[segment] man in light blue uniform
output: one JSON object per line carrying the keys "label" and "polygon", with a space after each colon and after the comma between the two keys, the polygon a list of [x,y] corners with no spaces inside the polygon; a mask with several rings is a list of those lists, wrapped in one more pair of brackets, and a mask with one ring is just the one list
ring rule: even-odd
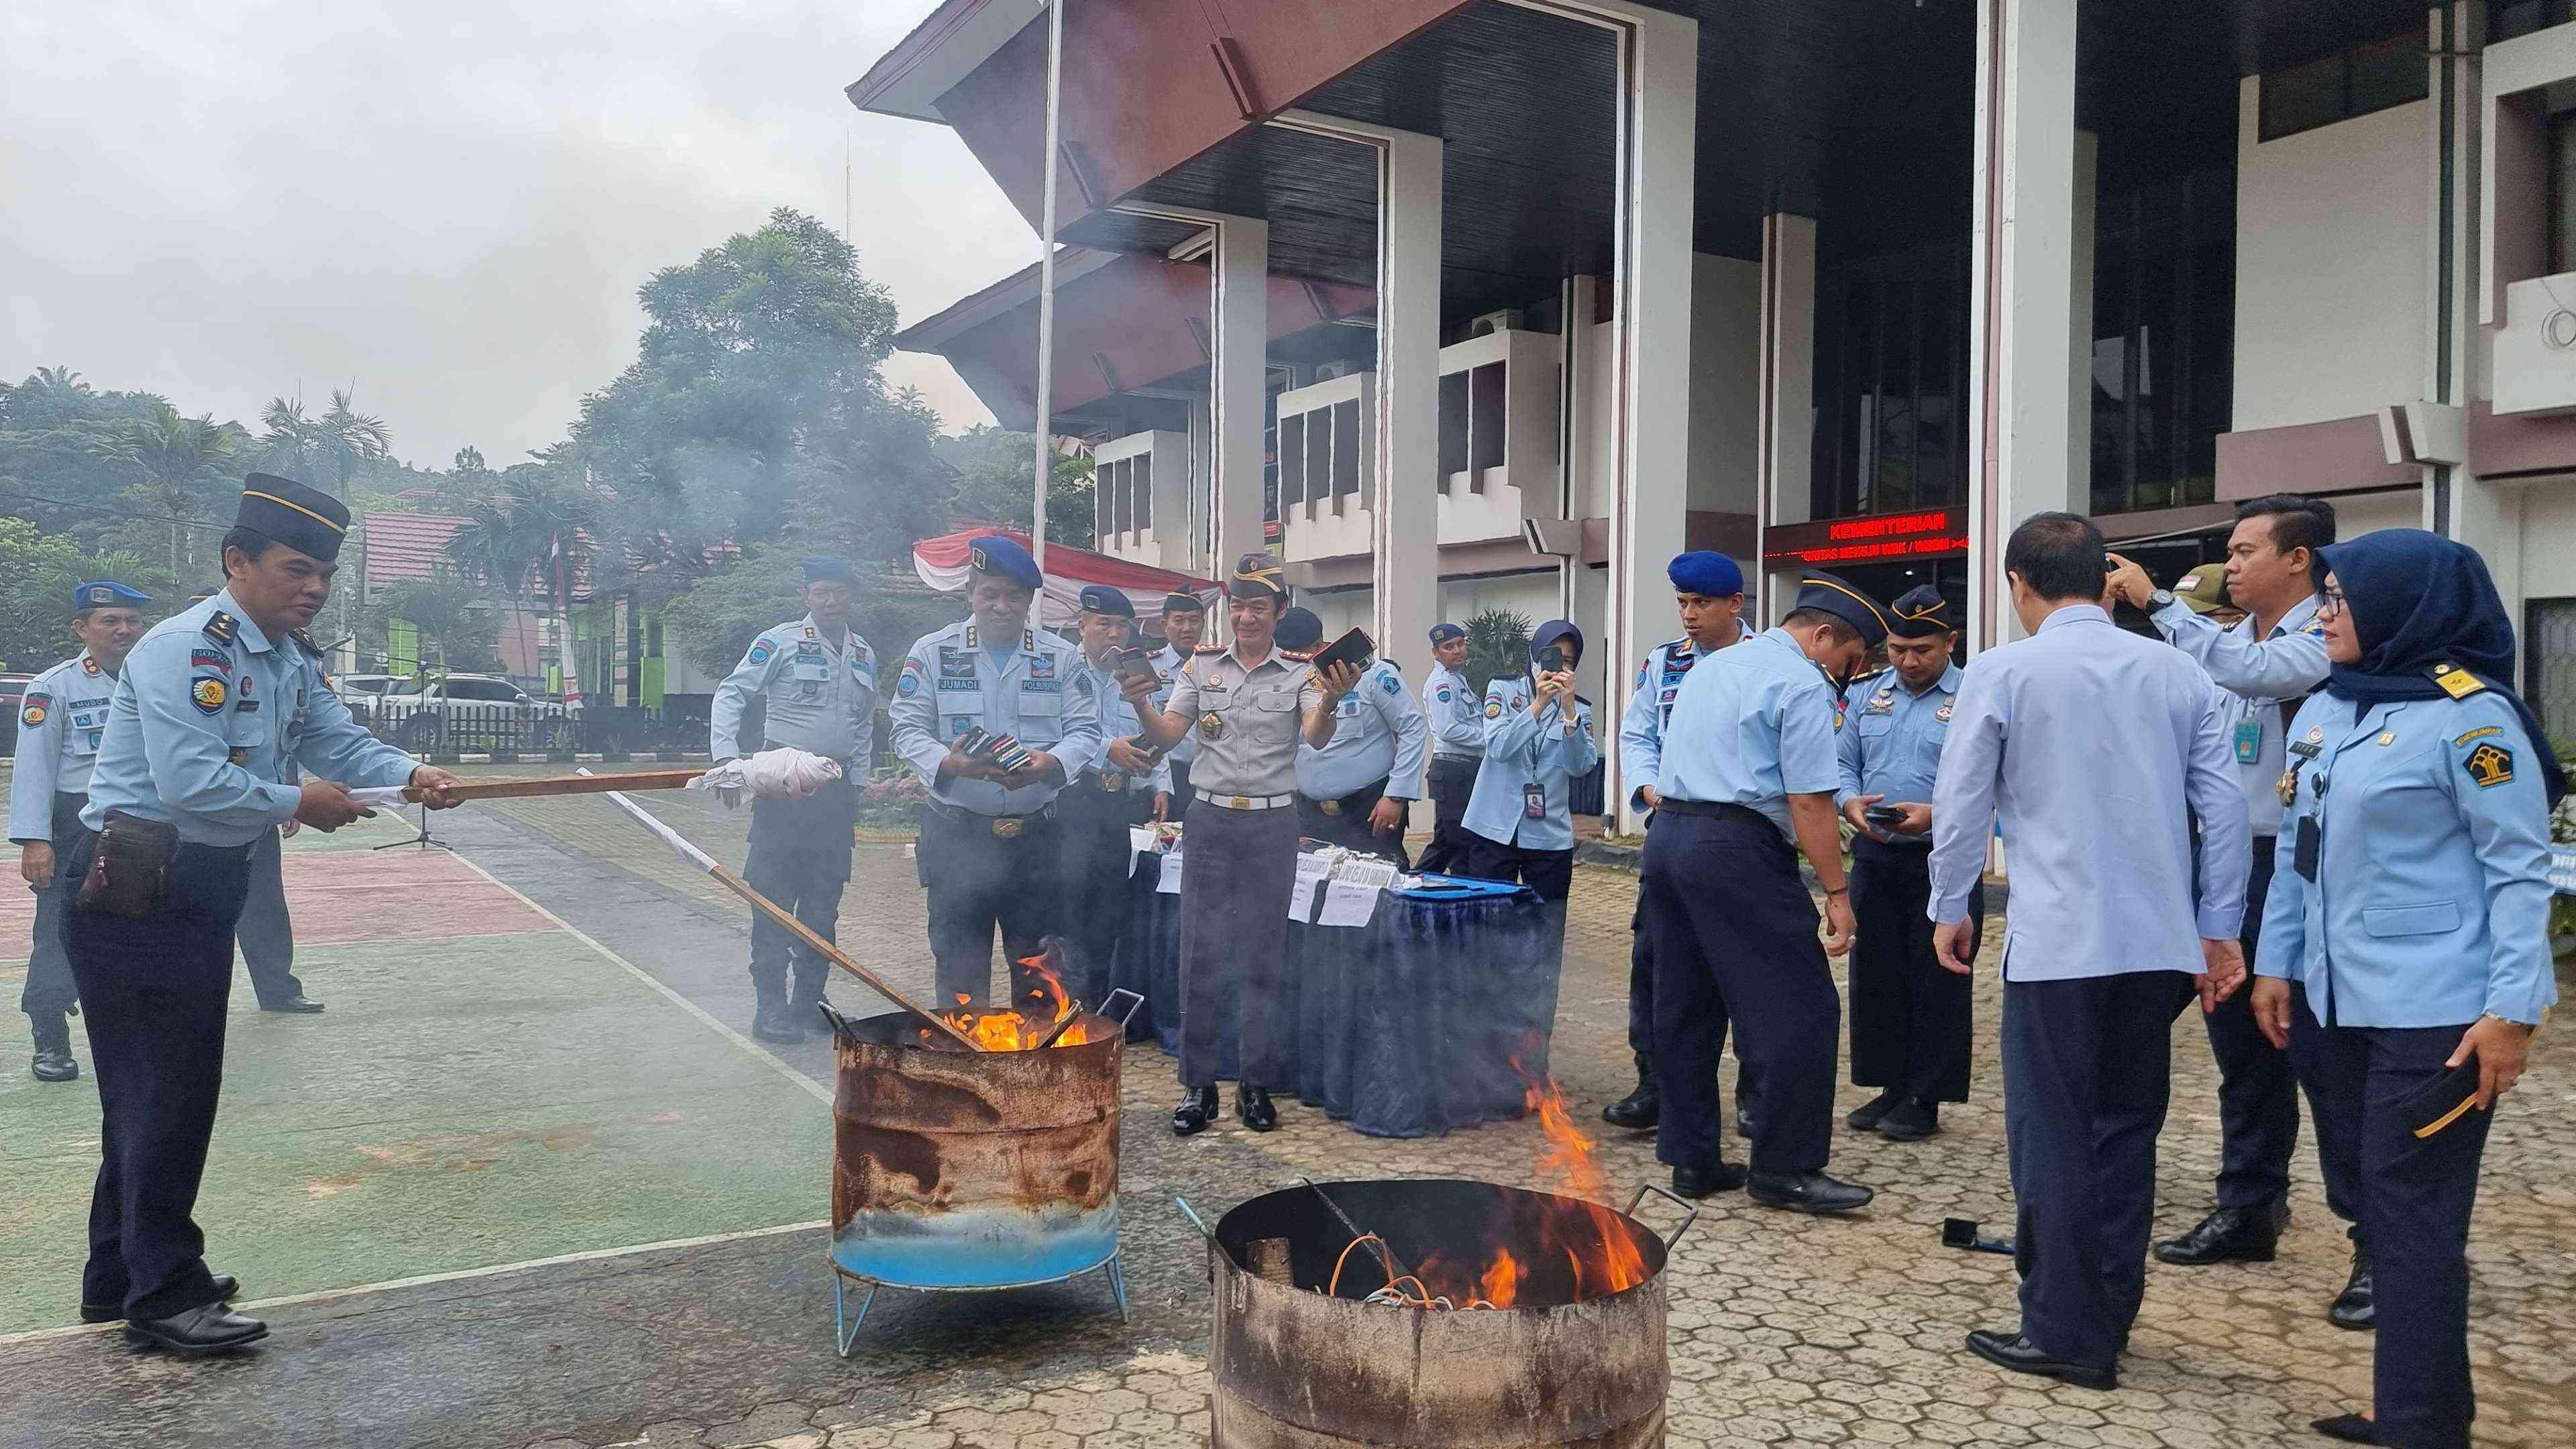
{"label": "man in light blue uniform", "polygon": [[[1970,898],[1982,875],[1991,831],[1999,822],[2013,885],[2003,957],[2002,1053],[2023,1311],[2019,1332],[1972,1331],[1969,1349],[2005,1369],[2110,1389],[2140,1303],[2155,1194],[2155,1143],[2167,1109],[2170,1023],[2198,987],[2205,1009],[2243,984],[2241,924],[2249,842],[2242,793],[2233,774],[2219,693],[2186,657],[2117,627],[2105,610],[2105,556],[2099,529],[2075,514],[2040,513],[2014,530],[2005,557],[2015,614],[2031,636],[1983,652],[1965,669],[1933,791],[1930,917],[1942,963],[1961,974],[1972,970]],[[2198,905],[2194,911],[2191,812],[2202,830]]]}
{"label": "man in light blue uniform", "polygon": [[[1856,1085],[1880,1087],[1881,1095],[1846,1117],[1847,1126],[1902,1141],[1917,1141],[1939,1132],[1938,1103],[1968,1099],[1972,983],[1942,968],[1931,948],[1928,859],[1936,769],[1963,673],[1954,662],[1956,607],[1928,583],[1904,594],[1890,608],[1888,651],[1892,666],[1846,716],[1837,736],[1841,783],[1835,803],[1853,829],[1852,894],[1859,933],[1850,960],[1851,1079]],[[1970,896],[1971,919],[1983,921],[1981,884]],[[1885,823],[1870,817],[1871,810],[1901,812],[1902,819]]]}
{"label": "man in light blue uniform", "polygon": [[1121,692],[1114,652],[1131,647],[1135,621],[1134,603],[1117,587],[1094,584],[1082,588],[1079,620],[1083,659],[1102,709],[1103,748],[1093,767],[1080,772],[1057,798],[1063,902],[1058,917],[1072,973],[1063,985],[1070,996],[1093,1008],[1101,1006],[1110,990],[1113,959],[1130,921],[1136,877],[1130,828],[1166,817],[1172,784],[1168,759],[1141,743],[1139,716]]}
{"label": "man in light blue uniform", "polygon": [[[908,653],[889,709],[894,746],[930,788],[917,849],[920,880],[929,893],[929,932],[940,1000],[981,1006],[991,989],[993,937],[998,925],[1018,998],[1035,983],[1016,964],[1040,952],[1042,938],[1060,929],[1056,798],[1067,783],[1092,766],[1102,747],[1100,690],[1080,651],[1059,636],[1029,628],[1029,613],[1043,577],[1025,547],[997,534],[970,540],[969,618],[919,639]],[[1012,763],[959,749],[956,742],[976,729],[1017,741],[1029,757]]]}
{"label": "man in light blue uniform", "polygon": [[1464,671],[1468,653],[1466,631],[1455,623],[1442,622],[1428,632],[1434,662],[1422,690],[1422,705],[1431,730],[1431,754],[1425,783],[1435,807],[1434,836],[1417,864],[1426,873],[1464,873],[1472,871],[1473,835],[1463,823],[1484,754],[1485,723],[1477,694]]}
{"label": "man in light blue uniform", "polygon": [[[1884,607],[1831,574],[1810,573],[1783,625],[1701,661],[1684,677],[1671,715],[1641,875],[1641,900],[1655,959],[1657,1064],[1663,1097],[1657,1157],[1672,1167],[1675,1192],[1696,1198],[1741,1183],[1756,1203],[1812,1213],[1849,1211],[1868,1204],[1873,1190],[1827,1176],[1841,1004],[1826,957],[1846,952],[1854,929],[1832,800],[1839,778],[1833,749],[1836,685],[1885,637]],[[1724,1163],[1716,1086],[1717,1032],[1730,1014],[1738,1032],[1738,1054],[1758,1087],[1749,1176]],[[1802,849],[1824,891],[1827,938],[1818,945],[1816,908],[1797,867]]]}
{"label": "man in light blue uniform", "polygon": [[[1355,687],[1338,702],[1333,733],[1323,748],[1301,743],[1295,762],[1304,834],[1361,853],[1388,856],[1408,871],[1412,864],[1403,837],[1407,805],[1420,796],[1430,731],[1427,717],[1391,663],[1382,657],[1371,662]],[[1321,643],[1321,622],[1311,611],[1293,606],[1280,618],[1275,637],[1279,649],[1292,655],[1305,655]]]}
{"label": "man in light blue uniform", "polygon": [[61,919],[67,900],[59,867],[80,834],[79,818],[118,675],[142,628],[141,607],[150,597],[115,581],[79,584],[72,593],[71,628],[83,645],[79,653],[31,679],[24,690],[11,789],[9,834],[21,849],[20,870],[37,899],[30,954],[20,1007],[30,1018],[33,1040],[32,1076],[41,1083],[76,1080],[80,1069],[71,1051],[68,1018],[77,996],[61,937]]}
{"label": "man in light blue uniform", "polygon": [[[1679,554],[1667,565],[1685,635],[1649,650],[1621,720],[1618,748],[1622,779],[1629,784],[1634,804],[1650,812],[1655,807],[1664,733],[1683,678],[1701,657],[1749,637],[1740,618],[1745,599],[1740,568],[1731,558],[1708,550]],[[1659,1122],[1661,1102],[1655,1063],[1654,969],[1649,933],[1643,929],[1642,900],[1631,921],[1632,945],[1628,997],[1628,1042],[1636,1063],[1637,1083],[1628,1096],[1604,1108],[1603,1120],[1627,1130],[1653,1130]],[[1711,986],[1703,1008],[1712,1012],[1716,1046],[1722,1051],[1727,1027],[1723,997]],[[1747,1076],[1740,1064],[1737,1089],[1739,1123],[1746,1121]]]}
{"label": "man in light blue uniform", "polygon": [[[291,818],[328,832],[365,815],[345,787],[415,786],[432,809],[453,805],[454,777],[373,738],[326,684],[307,626],[327,600],[348,513],[335,498],[291,481],[253,473],[221,550],[229,587],[153,628],[132,651],[110,708],[81,823],[88,831],[64,866],[76,904],[66,914],[64,938],[82,1002],[102,1104],[101,1165],[94,1195],[80,1312],[88,1321],[126,1320],[128,1337],[189,1356],[231,1349],[266,1336],[266,1325],[228,1309],[236,1283],[209,1273],[192,1213],[217,1106],[235,941],[256,843]],[[318,779],[283,784],[290,761]]]}
{"label": "man in light blue uniform", "polygon": [[[744,880],[826,941],[835,941],[839,904],[850,874],[858,790],[872,766],[873,718],[878,694],[877,663],[871,647],[849,624],[857,580],[846,562],[817,556],[803,561],[805,617],[762,633],[715,692],[710,715],[710,755],[718,763],[739,756],[743,715],[754,697],[765,700],[763,739],[768,745],[794,747],[841,762],[843,776],[801,799],[756,799],[753,808]],[[819,1010],[832,966],[764,913],[754,913],[749,972],[755,992],[754,1035],[768,1041],[793,1042],[828,1029]]]}
{"label": "man in light blue uniform", "polygon": [[[1161,622],[1165,646],[1151,657],[1159,687],[1151,702],[1158,708],[1168,701],[1181,671],[1195,653],[1203,636],[1207,607],[1195,594],[1175,590],[1164,599]],[[1197,731],[1189,732],[1173,745],[1164,759],[1171,773],[1169,819],[1180,820],[1186,816],[1194,796],[1189,772],[1199,750]]]}

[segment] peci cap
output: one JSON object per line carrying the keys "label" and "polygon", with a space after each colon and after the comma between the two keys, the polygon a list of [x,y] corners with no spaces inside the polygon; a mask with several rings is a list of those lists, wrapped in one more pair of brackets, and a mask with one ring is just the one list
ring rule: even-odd
{"label": "peci cap", "polygon": [[1887,628],[1890,635],[1903,638],[1922,638],[1957,629],[1958,612],[1951,602],[1934,584],[1923,584],[1899,597],[1889,608]]}
{"label": "peci cap", "polygon": [[1108,585],[1093,584],[1082,587],[1079,597],[1079,606],[1082,611],[1131,620],[1136,617],[1134,605],[1123,590]]}
{"label": "peci cap", "polygon": [[265,473],[247,474],[233,526],[251,530],[319,561],[334,562],[340,552],[349,521],[349,511],[340,501],[310,486]]}
{"label": "peci cap", "polygon": [[1668,577],[1677,591],[1722,598],[1744,593],[1742,570],[1733,559],[1723,554],[1709,551],[1694,551],[1677,555],[1668,565]]}
{"label": "peci cap", "polygon": [[1888,619],[1883,606],[1841,578],[1822,570],[1802,574],[1794,608],[1815,609],[1829,613],[1844,621],[1856,632],[1866,647],[1877,648],[1888,634]]}
{"label": "peci cap", "polygon": [[851,567],[841,559],[829,556],[813,556],[804,559],[801,564],[805,583],[834,582],[856,586],[857,580]]}
{"label": "peci cap", "polygon": [[2225,565],[2219,563],[2206,563],[2196,567],[2177,581],[2171,592],[2197,614],[2207,615],[2221,609],[2235,607],[2226,593]]}
{"label": "peci cap", "polygon": [[1197,595],[1184,591],[1176,591],[1166,595],[1162,607],[1164,614],[1179,613],[1204,614],[1206,605]]}
{"label": "peci cap", "polygon": [[1233,572],[1232,592],[1247,597],[1266,595],[1285,603],[1289,596],[1282,564],[1275,554],[1265,551],[1255,551],[1240,555]]}
{"label": "peci cap", "polygon": [[110,581],[94,581],[77,585],[72,594],[72,606],[75,612],[107,607],[134,607],[149,603],[150,596],[121,583]]}
{"label": "peci cap", "polygon": [[1436,646],[1450,641],[1465,639],[1466,631],[1455,623],[1443,622],[1432,627],[1428,632],[1429,642]]}
{"label": "peci cap", "polygon": [[1000,535],[988,534],[975,537],[969,544],[970,562],[975,571],[1003,578],[1034,591],[1043,585],[1043,576],[1026,547],[1009,538]]}
{"label": "peci cap", "polygon": [[1302,607],[1291,607],[1283,613],[1274,629],[1273,642],[1281,650],[1293,653],[1314,648],[1322,639],[1322,624],[1318,615]]}

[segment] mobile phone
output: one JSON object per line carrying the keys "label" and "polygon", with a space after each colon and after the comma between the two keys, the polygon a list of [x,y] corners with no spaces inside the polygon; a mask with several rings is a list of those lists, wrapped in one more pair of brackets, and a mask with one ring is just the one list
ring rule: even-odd
{"label": "mobile phone", "polygon": [[1310,663],[1319,671],[1336,664],[1347,663],[1364,667],[1372,660],[1374,643],[1362,629],[1353,628],[1338,638],[1328,647],[1312,657]]}
{"label": "mobile phone", "polygon": [[1141,647],[1127,647],[1111,651],[1112,672],[1121,675],[1142,675],[1152,673],[1151,654]]}
{"label": "mobile phone", "polygon": [[1900,807],[1883,805],[1865,807],[1864,818],[1871,823],[1890,826],[1902,824],[1906,818],[1906,812]]}
{"label": "mobile phone", "polygon": [[1551,644],[1542,651],[1539,657],[1539,663],[1543,670],[1553,673],[1562,672],[1567,667],[1563,647]]}

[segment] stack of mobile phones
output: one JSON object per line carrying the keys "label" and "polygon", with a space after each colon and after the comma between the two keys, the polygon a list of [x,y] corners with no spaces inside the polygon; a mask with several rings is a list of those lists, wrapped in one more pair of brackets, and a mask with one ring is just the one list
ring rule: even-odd
{"label": "stack of mobile phones", "polygon": [[1030,761],[1030,753],[1011,734],[994,735],[978,726],[971,727],[953,742],[953,747],[962,754],[989,762],[1006,771],[1018,770]]}
{"label": "stack of mobile phones", "polygon": [[1375,644],[1363,630],[1353,627],[1326,648],[1310,657],[1310,663],[1320,670],[1335,664],[1347,663],[1363,667],[1371,663]]}

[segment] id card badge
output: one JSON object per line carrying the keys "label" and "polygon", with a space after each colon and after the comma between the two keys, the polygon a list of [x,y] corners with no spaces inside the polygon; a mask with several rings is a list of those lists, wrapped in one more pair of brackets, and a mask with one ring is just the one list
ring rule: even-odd
{"label": "id card badge", "polygon": [[2302,879],[2311,883],[2315,882],[2320,832],[2314,815],[2304,815],[2298,821],[2295,834],[2293,868]]}
{"label": "id card badge", "polygon": [[2262,728],[2259,720],[2245,720],[2235,726],[2233,741],[2235,757],[2239,764],[2253,764],[2259,759],[2262,739]]}
{"label": "id card badge", "polygon": [[1524,808],[1524,818],[1530,820],[1544,820],[1547,815],[1546,795],[1543,786],[1537,782],[1524,782],[1523,790]]}

